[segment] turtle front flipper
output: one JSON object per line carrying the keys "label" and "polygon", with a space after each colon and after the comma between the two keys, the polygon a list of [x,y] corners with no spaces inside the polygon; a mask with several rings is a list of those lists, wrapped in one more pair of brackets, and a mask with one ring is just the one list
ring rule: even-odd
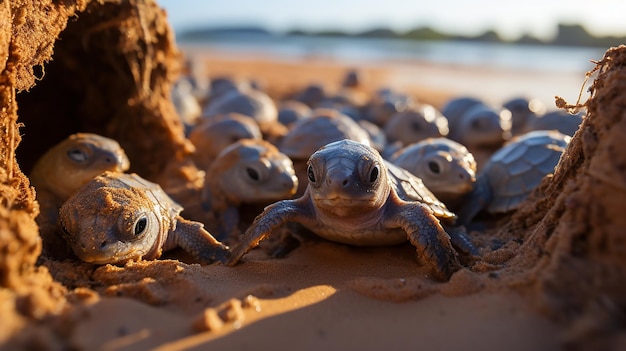
{"label": "turtle front flipper", "polygon": [[478,251],[471,241],[467,234],[467,229],[463,226],[453,226],[447,225],[443,227],[450,237],[450,240],[453,246],[461,253],[475,257],[479,256]]}
{"label": "turtle front flipper", "polygon": [[451,244],[450,238],[430,209],[423,205],[415,203],[408,205],[400,212],[390,219],[392,223],[406,231],[409,240],[417,249],[418,257],[422,263],[428,266],[433,278],[443,281],[448,281],[452,274],[461,268],[456,252]]}
{"label": "turtle front flipper", "polygon": [[262,213],[258,215],[250,226],[243,235],[239,244],[233,250],[230,259],[225,263],[230,266],[237,264],[242,257],[269,235],[284,224],[288,222],[298,221],[307,216],[308,212],[301,206],[297,200],[282,200],[266,207]]}
{"label": "turtle front flipper", "polygon": [[195,258],[200,261],[207,264],[219,261],[223,263],[227,261],[230,255],[228,248],[213,237],[204,227],[202,223],[191,221],[178,217],[175,231],[170,233],[174,239],[174,243],[189,253]]}

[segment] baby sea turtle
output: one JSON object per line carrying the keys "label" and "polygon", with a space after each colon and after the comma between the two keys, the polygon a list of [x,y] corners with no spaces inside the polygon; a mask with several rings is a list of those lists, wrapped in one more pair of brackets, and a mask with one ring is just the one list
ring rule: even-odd
{"label": "baby sea turtle", "polygon": [[441,201],[449,208],[453,209],[459,206],[466,194],[472,191],[476,178],[477,165],[473,156],[465,146],[446,138],[431,138],[412,144],[401,149],[391,156],[390,161],[397,166],[407,170],[421,179],[426,187]]}
{"label": "baby sea turtle", "polygon": [[[385,162],[377,151],[367,145],[349,140],[343,140],[329,144],[315,152],[309,159],[308,176],[309,184],[304,195],[298,199],[279,201],[267,207],[255,220],[243,236],[239,245],[235,247],[228,265],[234,265],[251,249],[286,222],[297,222],[322,237],[336,242],[364,246],[399,244],[408,240],[416,247],[420,261],[427,265],[430,273],[435,279],[446,280],[460,267],[456,252],[452,246],[450,237],[440,223],[452,224],[456,216],[445,208],[423,184],[420,179],[406,171]],[[470,251],[476,251],[465,235],[459,232],[451,232],[454,244]]]}
{"label": "baby sea turtle", "polygon": [[252,118],[262,127],[262,125],[276,122],[278,113],[276,106],[272,99],[263,92],[252,88],[240,89],[242,90],[231,89],[208,103],[203,112],[203,117],[208,118],[217,115],[234,112],[239,113]]}
{"label": "baby sea turtle", "polygon": [[228,113],[219,118],[205,119],[191,130],[188,137],[197,150],[193,155],[193,160],[200,169],[205,170],[209,168],[211,164],[226,147],[242,139],[262,139],[262,135],[257,123],[249,117],[236,113]]}
{"label": "baby sea turtle", "polygon": [[482,170],[478,174],[476,184],[457,213],[461,224],[467,224],[482,210],[492,214],[505,213],[516,209],[519,205],[540,183],[545,176],[554,172],[560,158],[571,138],[556,131],[534,131],[512,139],[509,143],[494,153]]}
{"label": "baby sea turtle", "polygon": [[275,201],[289,198],[295,194],[298,186],[298,182],[291,159],[280,151],[272,144],[264,140],[244,139],[229,146],[221,152],[206,173],[205,186],[202,195],[202,210],[210,212],[209,219],[202,220],[221,240],[236,232],[239,221],[239,215],[238,206],[243,203],[249,204],[254,203],[266,204]]}
{"label": "baby sea turtle", "polygon": [[518,98],[513,98],[505,102],[502,106],[511,112],[511,118],[512,124],[511,131],[513,135],[518,135],[524,133],[527,124],[541,114],[545,113],[545,105],[538,99],[530,99],[523,97],[516,97]]}
{"label": "baby sea turtle", "polygon": [[454,121],[448,120],[450,131],[448,137],[464,145],[471,151],[482,148],[490,148],[494,147],[499,148],[506,140],[510,139],[511,121],[511,112],[503,108],[499,110],[483,104],[474,104]]}
{"label": "baby sea turtle", "polygon": [[189,79],[181,78],[172,86],[171,95],[171,100],[186,131],[188,130],[197,123],[202,113],[202,108],[197,98],[193,94],[193,88]]}
{"label": "baby sea turtle", "polygon": [[117,141],[97,134],[89,133],[76,133],[68,137],[48,150],[35,164],[29,176],[31,184],[35,187],[37,200],[40,206],[40,213],[36,220],[40,228],[44,255],[52,257],[62,257],[69,252],[65,243],[57,234],[57,221],[59,209],[63,202],[82,185],[94,177],[105,171],[123,172],[128,170],[130,166],[129,159]]}
{"label": "baby sea turtle", "polygon": [[210,82],[210,91],[209,102],[218,99],[223,95],[231,91],[240,91],[251,88],[249,82],[242,80],[237,80],[227,76],[218,76],[212,78]]}
{"label": "baby sea turtle", "polygon": [[394,114],[384,126],[385,133],[389,142],[399,141],[402,145],[408,145],[429,138],[443,137],[448,135],[448,120],[430,104],[417,104],[416,105],[401,112]]}
{"label": "baby sea turtle", "polygon": [[448,100],[444,105],[441,110],[442,114],[448,119],[449,124],[456,124],[461,117],[466,112],[472,107],[476,105],[484,105],[484,102],[480,99],[474,97],[468,96],[462,96],[464,97],[459,97]]}
{"label": "baby sea turtle", "polygon": [[293,159],[307,159],[319,148],[331,142],[347,139],[369,144],[369,135],[354,120],[334,109],[320,108],[313,110],[313,115],[309,118],[298,121],[291,129],[281,142],[279,150]]}
{"label": "baby sea turtle", "polygon": [[327,93],[325,88],[323,84],[316,83],[312,83],[304,88],[302,91],[296,93],[293,99],[297,101],[301,102],[307,105],[311,108],[315,108],[318,107],[319,103],[323,101],[326,97]]}
{"label": "baby sea turtle", "polygon": [[[332,142],[347,139],[353,140],[364,143],[370,144],[370,139],[368,133],[359,126],[354,120],[334,109],[317,108],[313,111],[313,115],[309,118],[301,120],[295,123],[279,144],[279,150],[288,156],[293,160],[297,175],[299,179],[306,179],[306,163],[308,159],[316,150],[325,145]],[[301,181],[297,193],[302,195],[306,186],[306,182]]]}
{"label": "baby sea turtle", "polygon": [[404,111],[414,105],[415,101],[407,95],[393,91],[393,90],[384,88],[377,91],[364,108],[364,118],[380,126],[384,126],[394,114]]}
{"label": "baby sea turtle", "polygon": [[76,255],[83,261],[98,264],[117,264],[132,260],[144,259],[149,260],[159,258],[163,252],[180,246],[202,263],[211,263],[217,260],[224,261],[228,256],[228,249],[203,228],[203,224],[184,219],[179,215],[183,208],[168,197],[158,184],[148,181],[135,174],[126,174],[111,172],[105,172],[85,184],[64,203],[60,209],[59,220],[64,236]]}
{"label": "baby sea turtle", "polygon": [[552,111],[532,119],[528,122],[526,130],[528,131],[539,130],[555,130],[563,134],[573,136],[582,122],[583,117],[583,113],[573,114],[569,114],[568,112],[561,110],[555,110],[557,111]]}
{"label": "baby sea turtle", "polygon": [[344,88],[357,88],[363,85],[363,81],[362,72],[356,69],[350,69],[346,71],[346,72],[342,82],[341,85]]}
{"label": "baby sea turtle", "polygon": [[289,127],[299,120],[311,117],[312,112],[311,108],[307,105],[299,101],[295,100],[288,100],[281,103],[278,112],[278,121],[284,125]]}

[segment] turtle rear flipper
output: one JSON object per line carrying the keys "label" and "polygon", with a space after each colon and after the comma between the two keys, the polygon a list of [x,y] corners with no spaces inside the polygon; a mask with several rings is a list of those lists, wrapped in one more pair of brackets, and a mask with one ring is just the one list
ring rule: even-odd
{"label": "turtle rear flipper", "polygon": [[175,232],[170,232],[174,239],[174,243],[189,253],[195,258],[203,263],[209,264],[218,261],[223,263],[227,261],[230,256],[228,248],[213,237],[209,232],[205,230],[203,224],[198,222],[186,220],[178,216]]}

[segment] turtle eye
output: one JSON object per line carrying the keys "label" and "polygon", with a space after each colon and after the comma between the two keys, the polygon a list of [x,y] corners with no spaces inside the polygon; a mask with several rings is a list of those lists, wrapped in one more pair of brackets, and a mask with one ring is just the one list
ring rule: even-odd
{"label": "turtle eye", "polygon": [[311,166],[309,165],[307,169],[307,173],[308,179],[311,183],[315,183],[316,181],[315,175],[313,170]]}
{"label": "turtle eye", "polygon": [[370,183],[374,183],[378,178],[379,176],[380,170],[378,165],[377,165],[371,169],[369,177],[369,181]]}
{"label": "turtle eye", "polygon": [[259,172],[253,168],[249,167],[247,167],[246,170],[247,174],[250,178],[251,179],[255,181],[258,181],[260,178]]}
{"label": "turtle eye", "polygon": [[422,127],[420,123],[416,121],[414,121],[410,124],[412,129],[416,131],[421,131]]}
{"label": "turtle eye", "polygon": [[137,236],[141,235],[146,229],[148,223],[147,218],[146,216],[142,216],[135,222],[134,227],[134,235]]}
{"label": "turtle eye", "polygon": [[87,153],[84,151],[78,148],[73,148],[67,151],[67,153],[68,157],[73,161],[78,163],[82,163],[86,161],[88,157]]}
{"label": "turtle eye", "polygon": [[439,174],[441,171],[441,169],[438,163],[434,161],[430,161],[429,160],[428,165],[429,170],[435,174]]}

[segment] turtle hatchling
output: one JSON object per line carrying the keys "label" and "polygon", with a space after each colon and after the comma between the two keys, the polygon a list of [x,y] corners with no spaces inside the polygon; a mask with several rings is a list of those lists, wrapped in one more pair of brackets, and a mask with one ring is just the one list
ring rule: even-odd
{"label": "turtle hatchling", "polygon": [[117,141],[97,134],[89,133],[77,133],[70,136],[51,148],[38,159],[29,175],[30,180],[36,191],[36,197],[40,207],[40,213],[36,219],[40,229],[44,255],[51,257],[60,258],[71,254],[66,244],[57,233],[58,226],[57,221],[59,209],[63,202],[83,184],[105,171],[126,172],[130,166],[129,159]]}
{"label": "turtle hatchling", "polygon": [[98,264],[119,264],[131,260],[149,260],[159,258],[163,252],[180,246],[202,263],[211,263],[215,261],[225,261],[228,256],[228,247],[223,245],[204,229],[202,223],[186,220],[179,215],[183,208],[168,197],[158,184],[150,182],[135,174],[105,172],[79,188],[62,206],[59,213],[59,221],[64,236],[76,255],[83,261]]}
{"label": "turtle hatchling", "polygon": [[416,105],[393,115],[384,126],[385,133],[389,142],[399,141],[403,145],[408,145],[429,138],[444,137],[448,135],[448,120],[436,109],[432,105],[426,104],[414,104]]}
{"label": "turtle hatchling", "polygon": [[449,119],[449,132],[448,137],[466,146],[469,150],[473,152],[477,149],[484,148],[499,148],[507,140],[511,138],[511,111],[504,109],[495,109],[489,106],[482,104],[475,104],[469,108],[457,119],[453,122]]}
{"label": "turtle hatchling", "polygon": [[201,201],[201,212],[192,205],[190,217],[202,221],[220,239],[225,239],[234,233],[238,233],[237,228],[240,218],[238,207],[242,204],[266,204],[291,197],[295,194],[298,187],[298,182],[291,159],[280,151],[272,144],[264,140],[244,139],[229,146],[221,152],[206,173],[206,178]]}
{"label": "turtle hatchling", "polygon": [[541,182],[545,176],[554,172],[560,158],[572,137],[553,131],[534,131],[522,135],[513,139],[503,147],[494,153],[482,170],[478,174],[475,186],[457,213],[461,224],[468,224],[479,212],[484,211],[491,214],[505,213],[517,209],[521,202],[527,198],[530,194]]}
{"label": "turtle hatchling", "polygon": [[450,209],[455,209],[460,205],[466,195],[472,191],[476,178],[477,165],[473,156],[466,147],[461,144],[446,138],[430,138],[420,142],[412,144],[401,149],[392,155],[390,161],[397,166],[405,169],[422,179],[426,187],[441,201]]}
{"label": "turtle hatchling", "polygon": [[[325,145],[332,142],[347,139],[353,140],[364,143],[370,144],[370,138],[367,132],[356,122],[349,117],[334,109],[322,108],[317,108],[313,110],[313,115],[309,118],[297,121],[279,144],[279,150],[283,153],[290,157],[293,161],[297,177],[301,180],[306,179],[307,160],[316,150]],[[297,193],[299,195],[304,193],[306,186],[306,182],[300,181]]]}
{"label": "turtle hatchling", "polygon": [[220,152],[230,145],[242,139],[262,139],[262,135],[257,123],[249,117],[236,113],[227,113],[220,118],[210,119],[206,119],[192,128],[188,137],[196,149],[192,156],[193,160],[200,169],[205,170],[209,168],[212,162],[216,159]]}
{"label": "turtle hatchling", "polygon": [[244,234],[227,264],[234,265],[251,249],[285,223],[292,222],[299,223],[321,237],[336,242],[361,246],[394,245],[409,241],[416,247],[419,259],[427,268],[430,276],[439,280],[446,280],[461,267],[453,244],[464,251],[474,254],[476,250],[462,231],[456,230],[446,231],[442,225],[453,225],[455,217],[423,184],[420,179],[408,172],[384,161],[376,150],[365,144],[349,140],[343,140],[328,144],[317,151],[310,157],[308,164],[308,176],[309,184],[303,196],[294,200],[283,200],[266,207]]}

